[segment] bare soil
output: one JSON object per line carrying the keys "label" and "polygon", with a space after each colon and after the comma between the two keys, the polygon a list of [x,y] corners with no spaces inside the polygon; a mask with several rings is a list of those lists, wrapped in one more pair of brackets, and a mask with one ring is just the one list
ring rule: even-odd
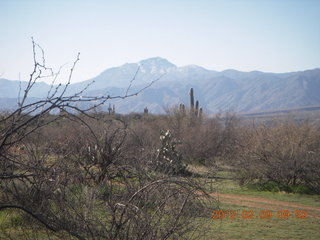
{"label": "bare soil", "polygon": [[214,193],[210,194],[210,195],[214,197],[221,202],[240,206],[258,208],[269,210],[287,210],[291,211],[298,210],[302,210],[307,211],[308,216],[315,217],[313,218],[320,219],[320,208],[316,207],[307,206],[299,204],[289,202],[274,200],[267,199],[263,198],[246,196],[233,194]]}

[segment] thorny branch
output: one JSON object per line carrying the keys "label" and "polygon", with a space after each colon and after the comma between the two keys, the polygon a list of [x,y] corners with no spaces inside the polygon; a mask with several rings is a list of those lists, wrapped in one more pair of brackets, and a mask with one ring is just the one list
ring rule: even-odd
{"label": "thorny branch", "polygon": [[[20,101],[16,110],[0,116],[0,210],[13,209],[23,212],[44,227],[63,239],[72,236],[77,239],[108,239],[112,240],[147,239],[180,239],[192,230],[192,219],[196,216],[203,214],[202,196],[205,191],[192,180],[155,173],[151,174],[146,163],[155,155],[152,148],[145,153],[146,146],[135,147],[139,137],[129,133],[127,123],[122,122],[122,128],[118,122],[106,130],[106,123],[102,121],[98,122],[89,112],[111,99],[123,99],[137,95],[160,79],[162,75],[134,93],[128,93],[140,69],[137,70],[124,95],[112,96],[85,96],[85,92],[94,82],[90,83],[78,92],[69,95],[67,90],[71,83],[72,76],[80,57],[79,53],[71,68],[66,84],[54,85],[62,67],[55,73],[52,68],[47,68],[43,49],[32,39],[34,67]],[[29,92],[42,77],[52,77],[53,79],[45,98],[32,102],[28,101]],[[65,110],[67,115],[49,115],[54,110]],[[14,152],[15,148],[30,144],[26,151]],[[55,126],[50,128],[51,122],[70,130],[67,133]],[[89,107],[77,105],[83,103],[94,103]],[[55,139],[53,135],[59,131],[64,132]],[[40,61],[37,60],[37,51],[40,51]],[[74,132],[70,131],[74,127]],[[119,184],[115,184],[115,179]]]}
{"label": "thorny branch", "polygon": [[[40,121],[44,116],[56,109],[60,111],[63,110],[77,114],[83,114],[91,117],[88,112],[104,104],[109,100],[116,99],[123,99],[138,95],[143,91],[148,88],[162,77],[162,76],[154,80],[144,87],[133,93],[128,94],[132,84],[138,74],[139,68],[136,72],[133,78],[131,79],[130,84],[126,91],[125,95],[109,96],[111,95],[101,96],[89,96],[83,95],[88,88],[95,82],[93,81],[88,84],[81,90],[73,94],[69,95],[66,94],[68,87],[70,86],[72,77],[77,64],[80,59],[80,53],[78,53],[76,59],[70,69],[67,83],[64,85],[61,84],[55,85],[56,80],[60,73],[61,69],[61,66],[56,74],[52,68],[46,66],[45,55],[44,51],[39,44],[36,43],[32,37],[33,60],[34,66],[26,87],[20,100],[20,93],[19,96],[18,108],[14,111],[0,119],[0,124],[11,122],[10,128],[0,129],[0,149],[4,146],[9,145],[14,142],[20,141],[35,130],[43,126],[48,124],[48,122]],[[51,85],[45,98],[34,102],[27,103],[28,96],[31,90],[39,80],[48,77],[53,77]],[[20,131],[19,137],[13,141],[12,138],[17,132],[17,131],[25,130],[22,135]],[[40,50],[40,61],[37,60],[37,50]],[[34,122],[36,122],[33,128],[25,128]],[[89,107],[83,107],[83,104],[92,103]],[[56,116],[54,121],[61,116]],[[45,75],[48,71],[49,73]]]}

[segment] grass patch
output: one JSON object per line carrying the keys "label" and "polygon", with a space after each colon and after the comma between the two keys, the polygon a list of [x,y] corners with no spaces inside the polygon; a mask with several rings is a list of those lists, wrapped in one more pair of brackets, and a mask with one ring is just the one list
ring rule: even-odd
{"label": "grass patch", "polygon": [[[300,240],[304,239],[315,240],[320,239],[320,230],[319,228],[320,220],[312,217],[308,217],[305,219],[296,219],[295,217],[291,217],[288,219],[278,219],[276,215],[276,210],[272,211],[274,215],[271,219],[260,219],[259,214],[262,209],[256,208],[241,207],[229,204],[221,204],[219,208],[226,210],[232,210],[237,212],[236,219],[225,219],[221,220],[217,219],[207,219],[206,227],[210,226],[210,231],[207,237],[202,239],[221,239],[234,240],[245,239],[249,240],[257,239],[261,240],[268,239],[283,239]],[[241,215],[242,211],[252,211],[257,218],[251,219],[243,219]]]}
{"label": "grass patch", "polygon": [[234,194],[245,195],[256,197],[266,198],[266,199],[282,201],[290,202],[309,206],[316,207],[320,207],[320,196],[318,195],[301,194],[295,193],[280,192],[260,191],[253,189],[249,186],[245,186],[241,187],[233,180],[216,180],[214,185],[217,190],[217,192]]}
{"label": "grass patch", "polygon": [[[320,239],[320,219],[308,215],[306,219],[297,219],[295,215],[291,215],[288,219],[278,219],[278,211],[271,209],[264,209],[242,206],[220,202],[218,207],[223,210],[236,211],[237,215],[236,219],[230,219],[226,218],[222,220],[209,218],[203,221],[203,229],[206,229],[208,235],[201,239],[206,240],[220,239],[227,240],[236,240],[240,239],[251,240],[257,239],[261,240],[282,239],[299,240],[306,239],[313,240]],[[320,196],[316,195],[293,193],[287,193],[283,191],[266,191],[269,189],[261,189],[260,191],[250,185],[244,186],[239,186],[232,171],[218,171],[214,177],[208,180],[204,180],[204,188],[210,192],[216,192],[262,198],[272,200],[282,201],[314,207],[320,207]],[[261,219],[259,215],[261,210],[270,210],[273,214],[272,219]],[[253,211],[257,218],[251,219],[242,219],[242,211]],[[216,209],[212,204],[212,211]]]}
{"label": "grass patch", "polygon": [[203,187],[209,192],[217,192],[221,193],[242,195],[256,197],[266,198],[266,199],[282,201],[305,205],[315,207],[320,207],[320,195],[312,195],[303,193],[299,193],[299,191],[289,193],[284,191],[268,191],[268,189],[261,189],[259,190],[255,187],[249,184],[244,186],[240,186],[237,182],[235,178],[235,173],[228,171],[217,171],[215,175],[211,179],[203,181]]}

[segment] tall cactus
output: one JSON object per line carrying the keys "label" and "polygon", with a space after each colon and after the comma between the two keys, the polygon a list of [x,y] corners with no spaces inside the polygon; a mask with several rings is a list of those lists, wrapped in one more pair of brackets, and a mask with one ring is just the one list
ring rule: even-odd
{"label": "tall cactus", "polygon": [[194,97],[193,88],[191,88],[190,91],[190,110],[192,114],[194,111]]}
{"label": "tall cactus", "polygon": [[108,113],[110,116],[112,113],[112,108],[110,103],[109,102]]}
{"label": "tall cactus", "polygon": [[199,110],[199,102],[200,101],[196,100],[195,114],[195,116],[198,116]]}
{"label": "tall cactus", "polygon": [[186,113],[185,106],[184,104],[180,104],[179,109],[181,115],[184,116],[185,116]]}
{"label": "tall cactus", "polygon": [[[192,121],[194,121],[196,117],[197,118],[201,119],[202,118],[203,110],[199,105],[199,101],[197,99],[195,104],[194,102],[194,93],[193,88],[190,88],[189,97],[190,95],[190,109],[189,113]],[[179,108],[179,112],[184,116],[186,116],[185,113],[186,113],[186,109],[184,104],[180,104]]]}
{"label": "tall cactus", "polygon": [[148,115],[148,111],[149,111],[147,107],[145,107],[144,110],[144,114],[147,115]]}

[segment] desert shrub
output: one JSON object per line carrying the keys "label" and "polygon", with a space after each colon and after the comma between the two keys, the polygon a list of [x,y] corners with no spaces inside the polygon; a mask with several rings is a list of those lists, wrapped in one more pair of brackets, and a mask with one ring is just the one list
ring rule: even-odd
{"label": "desert shrub", "polygon": [[255,181],[257,180],[268,185],[274,190],[271,185],[276,184],[279,190],[305,192],[313,191],[314,192],[319,192],[320,174],[319,170],[320,164],[319,160],[320,152],[320,129],[306,122],[297,123],[291,122],[279,122],[269,126],[263,125],[251,128],[247,127],[242,140],[243,147],[239,153],[239,178],[242,183]]}
{"label": "desert shrub", "polygon": [[[185,169],[178,152],[174,148],[174,141],[165,134],[160,142],[158,134],[156,142],[151,144],[145,139],[152,138],[152,133],[133,131],[134,126],[118,120],[108,121],[92,120],[83,125],[81,121],[75,124],[74,120],[64,120],[36,131],[25,138],[26,152],[14,160],[19,160],[18,170],[29,175],[19,178],[13,178],[0,182],[0,207],[7,208],[14,207],[23,211],[29,216],[29,222],[41,229],[46,228],[54,235],[65,238],[69,235],[79,239],[182,239],[197,228],[195,218],[205,216],[210,211],[206,209],[206,204],[199,195],[202,190],[195,180],[179,177],[179,173]],[[146,164],[153,158],[159,160],[169,157],[174,160],[174,164],[166,166],[166,171],[159,171]],[[151,125],[144,124],[145,129],[156,124],[154,121]],[[157,147],[161,149],[161,154],[156,152]],[[194,233],[195,238],[200,233]],[[147,148],[154,144],[156,147]],[[138,127],[142,123],[135,123]],[[42,144],[50,142],[55,144]],[[170,147],[169,151],[163,150]],[[88,128],[88,124],[93,127]]]}
{"label": "desert shrub", "polygon": [[[170,156],[175,162],[172,168],[176,174],[183,165],[171,142],[167,142],[171,148],[171,153],[163,151],[166,144],[159,142],[160,129],[167,129],[168,117],[151,117],[139,114],[133,114],[125,117],[100,113],[94,110],[112,99],[123,99],[136,95],[144,89],[128,95],[129,87],[125,96],[88,96],[84,93],[91,83],[75,93],[68,95],[73,72],[79,59],[79,53],[73,64],[66,84],[54,85],[60,71],[56,73],[46,63],[43,49],[32,40],[34,66],[26,88],[22,89],[16,109],[0,117],[0,211],[10,209],[15,212],[23,212],[28,218],[23,218],[26,229],[21,235],[36,239],[47,230],[47,239],[53,239],[53,235],[60,239],[138,239],[198,239],[198,235],[206,232],[197,231],[199,223],[193,219],[205,216],[209,213],[203,197],[204,192],[194,179],[183,177],[163,171],[154,171],[147,163],[157,156],[156,148],[163,149],[158,159]],[[51,77],[52,84],[45,97],[34,101],[29,101],[28,96],[37,81],[44,77]],[[10,232],[6,234],[7,240],[12,238]],[[21,153],[21,146],[25,147]],[[143,125],[142,130],[138,128]]]}
{"label": "desert shrub", "polygon": [[[180,152],[182,152],[186,163],[199,164],[209,166],[214,166],[217,160],[221,160],[224,162],[229,162],[232,160],[238,146],[236,143],[238,138],[238,119],[235,114],[226,113],[225,115],[219,114],[213,117],[208,117],[203,113],[200,118],[182,112],[177,108],[170,109],[167,109],[168,117],[168,125],[167,129],[171,131],[173,136],[181,143],[177,146]],[[191,111],[187,109],[186,112]]]}

